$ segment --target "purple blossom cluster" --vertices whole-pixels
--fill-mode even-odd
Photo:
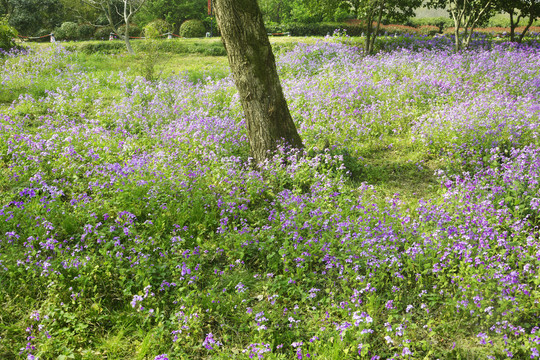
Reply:
[[[439,48],[416,53],[408,49],[364,57],[348,45],[328,41],[309,45],[301,44],[280,56],[278,64],[291,110],[307,149],[295,150],[283,146],[266,162],[256,165],[249,159],[242,111],[231,77],[194,83],[179,75],[151,83],[128,72],[100,76],[74,65],[65,66],[71,55],[59,48],[10,57],[0,75],[4,86],[24,85],[53,68],[62,82],[39,98],[24,94],[0,114],[0,276],[9,293],[31,288],[37,304],[20,323],[30,328],[18,349],[29,356],[51,357],[54,340],[76,349],[87,345],[62,336],[77,322],[107,329],[106,321],[122,313],[147,332],[158,327],[166,338],[155,359],[204,357],[219,352],[261,359],[271,353],[304,359],[335,351],[373,358],[423,358],[430,350],[443,358],[455,358],[460,345],[448,340],[458,324],[466,324],[482,356],[525,358],[538,356],[540,242],[538,237],[540,146],[538,140],[540,59],[538,46],[512,48],[501,46],[458,53]],[[449,166],[438,170],[439,196],[405,204],[399,195],[381,196],[375,185],[354,179],[351,158],[363,167],[364,142],[389,146],[399,138],[420,149],[425,159],[436,157]],[[332,147],[319,145],[328,137]]]

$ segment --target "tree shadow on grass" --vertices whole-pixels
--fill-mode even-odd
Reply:
[[[363,183],[375,186],[376,190],[384,195],[391,196],[397,193],[405,197],[418,198],[432,198],[437,195],[440,181],[435,175],[435,170],[440,169],[440,163],[436,160],[423,160],[420,152],[402,152],[389,148],[378,147],[365,152],[363,156],[350,154],[347,150],[335,149],[331,153],[343,155],[344,163],[348,171],[351,182],[356,185]]]

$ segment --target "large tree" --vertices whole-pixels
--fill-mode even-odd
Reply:
[[[59,0],[62,4],[64,9],[63,22],[68,21],[72,22],[85,23],[96,23],[98,18],[101,12],[94,8],[83,2],[72,0]]]
[[[246,120],[248,137],[252,155],[256,162],[260,162],[267,158],[277,147],[280,142],[284,142],[295,148],[302,148],[303,144],[291,116],[285,99],[277,72],[274,55],[265,29],[262,15],[257,0],[214,0],[214,7],[218,25],[227,51],[228,58]]]
[[[497,0],[496,4],[497,10],[505,12],[509,14],[510,24],[510,33],[511,41],[516,41],[521,43],[525,35],[535,20],[540,17],[540,1],[536,0]],[[528,18],[527,25],[516,40],[515,30],[519,25],[521,20],[527,18]]]
[[[12,10],[12,6],[9,0],[0,0],[0,15],[10,15],[10,14]]]
[[[62,21],[63,7],[59,0],[11,0],[3,1],[9,14],[9,24],[15,28],[21,35],[28,36],[36,35],[41,30],[45,30],[49,31],[54,28],[60,25]]]
[[[496,0],[428,0],[428,6],[434,8],[446,8],[454,22],[455,30],[454,28],[455,50],[458,51],[469,46],[473,34],[474,28],[486,21],[492,16],[495,9]]]
[[[125,25],[125,31],[120,35],[125,42],[127,50],[130,54],[135,54],[130,44],[129,31],[130,23],[134,15],[139,12],[147,0],[81,0],[85,3],[99,10],[101,10],[106,17],[110,25],[117,34],[120,34],[118,28],[123,22]],[[115,21],[118,14],[122,20],[121,22]]]
[[[422,5],[422,0],[344,0],[343,2],[349,5],[355,16],[359,19],[363,20],[366,28],[366,37],[364,47],[365,54],[369,54],[373,52],[376,38],[378,34],[382,19],[399,23],[404,21],[414,15],[414,10]]]

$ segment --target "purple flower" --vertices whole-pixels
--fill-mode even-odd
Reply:
[[[224,345],[219,341],[216,341],[214,338],[212,333],[208,333],[206,336],[206,337],[203,342],[203,346],[207,349],[209,350],[213,350],[215,345],[216,348],[217,347]]]

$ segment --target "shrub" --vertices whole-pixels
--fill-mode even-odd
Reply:
[[[180,36],[188,38],[199,37],[204,37],[206,32],[206,30],[202,21],[198,20],[187,20],[181,25],[180,30]]]
[[[140,37],[142,33],[142,31],[137,24],[130,24],[129,27],[129,36],[134,37]],[[125,33],[126,25],[123,25],[118,28],[118,33],[123,36]]]
[[[418,33],[422,35],[431,36],[433,36],[439,33],[439,29],[437,26],[429,25],[423,25],[418,28]]]
[[[341,7],[337,9],[334,14],[334,21],[338,22],[342,22],[348,18],[349,14],[349,12]]]
[[[401,36],[402,35],[417,35],[419,31],[415,28],[410,26],[400,25],[396,25],[392,24],[390,25],[381,25],[380,30],[380,32],[385,33],[389,34],[387,35],[392,35],[396,34]]]
[[[48,42],[50,41],[50,37],[46,35],[52,34],[50,33],[53,32],[49,29],[43,28],[39,30],[38,31],[36,35],[37,35],[38,39],[34,39],[33,41],[40,42]],[[56,34],[55,35],[56,37]]]
[[[94,34],[95,30],[94,26],[90,24],[81,24],[83,25],[79,25],[78,34],[79,32],[79,39],[82,40],[88,40],[92,38]]]
[[[0,17],[0,48],[6,51],[16,46],[15,41],[14,43],[14,38],[18,35],[16,30],[12,27],[7,24],[7,17]]]
[[[161,35],[172,31],[173,28],[171,24],[164,20],[160,19],[156,19],[145,26],[143,32],[145,37],[150,38],[157,38]]]
[[[360,36],[365,30],[365,28],[360,21],[349,20],[345,23],[311,23],[307,24],[301,23],[291,23],[283,24],[269,23],[265,25],[266,29],[268,33],[284,33],[289,32],[291,36],[321,36],[332,35],[336,29],[341,31],[346,29],[348,36]]]
[[[94,34],[94,38],[97,40],[106,40],[108,39],[111,32],[113,32],[115,31],[111,28],[113,27],[105,26],[107,27],[102,27],[98,28]]]
[[[86,54],[102,53],[103,54],[114,54],[123,52],[126,49],[124,44],[121,42],[98,41],[100,42],[86,42],[79,46],[73,48],[66,46],[66,49],[70,51],[74,51],[78,50]]]
[[[441,32],[447,28],[453,26],[454,24],[453,20],[449,18],[445,17],[436,17],[434,18],[415,18],[411,19],[410,24],[411,25],[417,27],[425,26],[427,25],[432,26],[436,26],[439,30],[439,32]]]
[[[78,25],[76,23],[72,22],[64,22],[60,27],[55,29],[54,33],[57,40],[66,40],[70,41],[78,39],[79,37]]]

